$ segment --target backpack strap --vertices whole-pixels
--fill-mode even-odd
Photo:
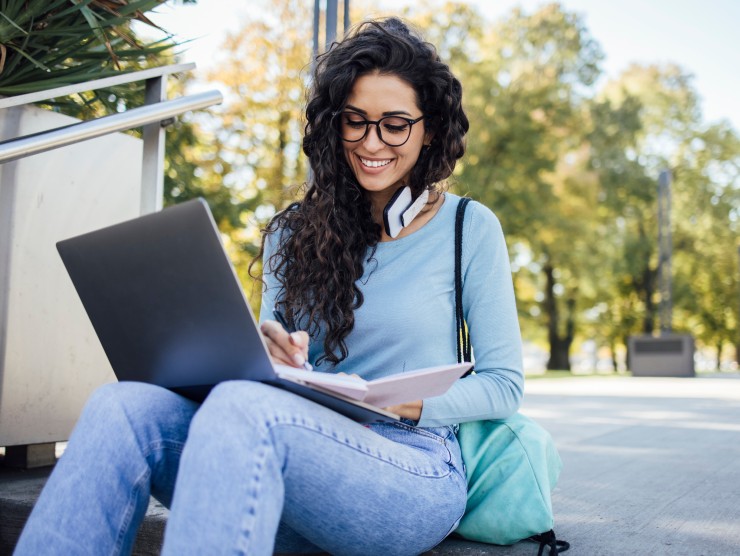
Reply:
[[[457,206],[455,226],[455,305],[456,327],[457,353],[458,363],[464,362],[470,362],[472,353],[470,341],[469,331],[465,322],[462,299],[462,251],[463,229],[465,210],[471,198],[461,198]],[[531,536],[527,540],[539,543],[538,556],[543,556],[545,548],[549,547],[548,556],[557,556],[571,547],[567,541],[557,539],[553,529],[539,534]],[[465,375],[471,373],[472,369]]]
[[[456,326],[457,356],[458,363],[471,361],[471,350],[469,332],[465,323],[462,300],[462,251],[463,229],[464,216],[466,207],[471,199],[462,197],[457,206],[455,226],[455,304]]]
[[[557,539],[553,529],[537,535],[530,536],[527,540],[541,544],[539,545],[538,556],[543,556],[545,547],[549,547],[548,556],[557,556],[561,553],[566,551],[570,548],[570,544],[566,541]]]

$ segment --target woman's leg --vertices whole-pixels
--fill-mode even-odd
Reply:
[[[194,417],[181,461],[177,487],[166,532],[163,554],[209,554],[228,553],[267,555],[286,547],[274,544],[279,523],[322,550],[342,555],[418,554],[434,546],[447,535],[464,511],[467,489],[456,442],[447,428],[432,432],[402,425],[363,427],[319,405],[273,387],[253,382],[228,382],[217,386]]]
[[[125,382],[104,385],[91,396],[71,436],[68,446],[49,479],[26,525],[15,551],[15,555],[61,554],[68,555],[105,555],[131,552],[137,529],[145,514],[151,492],[167,506],[171,501],[180,457],[187,435],[189,425],[198,405],[167,390],[147,384]]]
[[[281,522],[277,532],[275,543],[274,552],[275,556],[294,556],[300,554],[324,554],[323,550],[313,544],[304,537],[297,533],[283,522]]]

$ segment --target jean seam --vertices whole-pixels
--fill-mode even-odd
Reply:
[[[132,517],[136,506],[136,494],[140,489],[150,474],[150,469],[147,467],[139,476],[133,484],[133,488],[129,491],[128,503],[121,522],[119,526],[119,530],[114,548],[113,554],[121,554],[122,550],[122,547],[126,534],[130,529]]]
[[[393,423],[393,425],[397,427],[429,438],[437,441],[441,443],[445,443],[445,439],[438,435],[434,433],[427,431],[423,428],[416,427],[406,424],[402,422]]]
[[[182,454],[186,443],[176,441],[162,440],[156,440],[158,441],[153,441],[147,444],[146,448],[142,450],[142,455],[147,461],[154,451],[160,449],[164,449],[173,450],[181,454]]]
[[[434,433],[424,430],[426,429],[410,426],[403,423],[398,423],[401,427],[407,430],[435,440],[441,443],[445,448],[447,452],[447,457],[445,462],[450,469],[454,468],[452,454],[449,447],[447,440],[448,436],[444,438]]]
[[[255,529],[253,525],[256,518],[256,513],[257,501],[260,495],[260,483],[258,474],[264,467],[268,456],[267,441],[263,440],[261,444],[261,451],[260,456],[255,463],[254,473],[252,483],[255,487],[250,490],[249,502],[244,511],[241,526],[241,534],[238,539],[237,546],[237,554],[251,554],[250,545],[253,541],[254,535],[250,533]]]
[[[138,434],[135,432],[137,429],[131,419],[126,409],[119,399],[114,398],[127,424],[129,430],[133,436],[136,444],[145,463],[145,468],[133,483],[133,487],[129,492],[128,504],[124,513],[119,529],[114,548],[114,554],[120,554],[126,533],[130,527],[131,521],[135,508],[135,494],[141,487],[143,481],[151,475],[151,469],[148,458],[151,453],[149,446],[143,446]]]
[[[359,446],[354,445],[340,439],[337,433],[331,433],[320,428],[320,426],[313,426],[304,422],[281,422],[277,417],[274,422],[267,421],[268,430],[272,431],[274,427],[282,426],[302,428],[319,434],[342,445],[412,474],[417,476],[435,479],[445,478],[451,476],[451,468],[449,464],[451,460],[451,455],[449,450],[446,446],[449,458],[446,463],[446,473],[440,470],[438,474],[428,473],[413,469],[392,460],[380,454],[374,454]],[[425,433],[427,435],[432,433]]]

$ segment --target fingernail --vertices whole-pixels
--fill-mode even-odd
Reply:
[[[293,361],[299,366],[303,366],[305,362],[305,358],[300,354],[297,354],[293,355]]]
[[[299,345],[300,337],[300,335],[296,332],[294,332],[290,334],[290,340],[293,345]]]

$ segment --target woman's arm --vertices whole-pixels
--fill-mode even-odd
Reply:
[[[521,338],[515,302],[509,257],[500,223],[491,211],[479,203],[471,202],[466,211],[462,250],[463,276],[463,307],[466,321],[469,327],[475,363],[475,374],[460,380],[444,395],[424,400],[419,426],[437,426],[475,420],[504,418],[517,411],[522,397],[524,378],[522,368]]]

